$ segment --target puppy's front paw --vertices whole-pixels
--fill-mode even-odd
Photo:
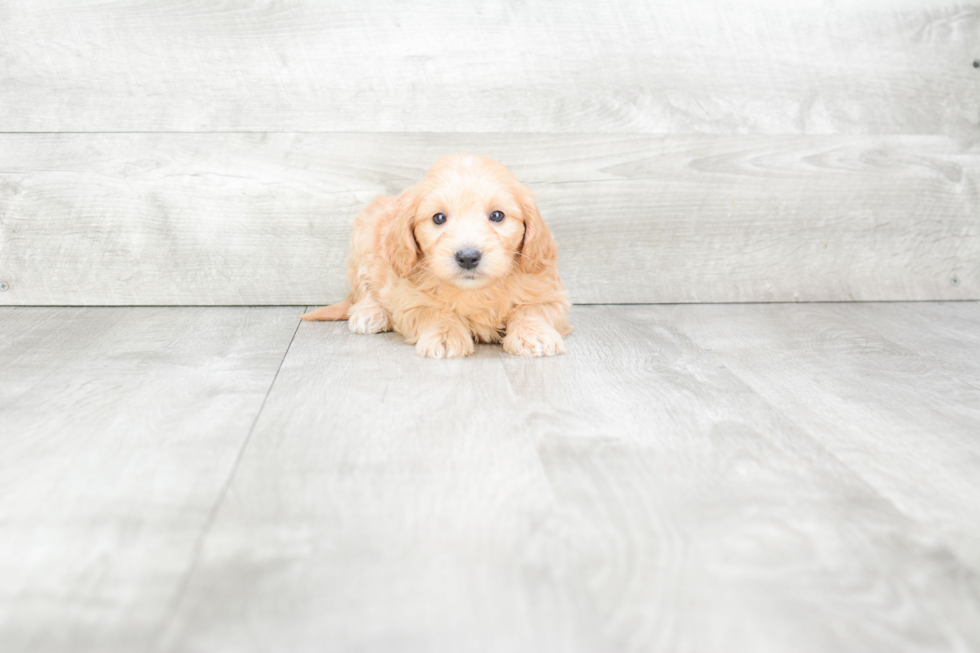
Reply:
[[[387,311],[379,306],[371,306],[355,310],[348,319],[348,327],[351,332],[362,334],[372,334],[391,330],[390,318]]]
[[[424,333],[419,339],[415,346],[417,355],[425,357],[441,359],[446,358],[457,358],[469,355],[474,352],[474,345],[472,337],[467,333],[452,331],[447,333],[431,332]]]
[[[536,357],[551,356],[564,353],[564,345],[562,337],[555,329],[547,325],[529,325],[525,324],[509,329],[503,341],[503,349],[510,354]]]

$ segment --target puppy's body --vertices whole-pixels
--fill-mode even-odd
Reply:
[[[306,320],[349,320],[349,328],[356,333],[374,333],[394,329],[416,346],[417,354],[437,358],[466,356],[474,351],[474,339],[481,342],[502,342],[506,352],[539,357],[563,352],[562,336],[571,332],[567,321],[568,299],[557,272],[555,243],[538,212],[532,193],[515,179],[507,169],[491,159],[469,155],[442,157],[419,183],[394,198],[379,197],[354,218],[348,274],[352,290],[346,301],[303,315]]]

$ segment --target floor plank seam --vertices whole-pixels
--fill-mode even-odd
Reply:
[[[303,320],[297,318],[296,326],[273,377],[233,463],[229,474],[218,495],[192,551],[191,560],[186,572],[179,582],[173,598],[157,632],[153,635],[149,643],[152,650],[161,650],[162,640],[166,634],[185,594],[188,585],[196,570],[202,549],[225,500],[229,488],[236,474],[240,463],[271,393]],[[306,306],[304,312],[311,310],[312,306]]]
[[[820,450],[850,475],[854,481],[892,510],[894,514],[906,520],[922,533],[930,533],[930,527],[918,518],[896,503],[895,499],[889,496],[857,469],[843,459],[831,448],[814,435],[806,425],[771,401],[761,389],[729,366],[719,360],[718,362],[740,383],[752,392],[771,410],[797,429],[810,443],[815,449]],[[955,561],[974,578],[980,579],[980,570],[963,557],[946,540],[936,538],[934,545]],[[712,352],[703,350],[707,355]],[[698,344],[691,340],[691,344]]]

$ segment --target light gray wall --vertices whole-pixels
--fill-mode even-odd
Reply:
[[[337,300],[347,292],[344,271],[350,218],[376,194],[397,194],[441,154],[469,150],[499,158],[532,187],[560,245],[562,273],[574,302],[632,302],[980,299],[980,68],[980,4],[922,0],[681,2],[312,2],[0,2],[0,282],[0,304],[313,304]]]

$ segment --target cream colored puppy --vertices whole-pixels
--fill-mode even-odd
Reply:
[[[563,337],[571,331],[567,318],[569,303],[557,270],[556,246],[537,209],[533,194],[499,162],[473,154],[441,157],[420,182],[394,198],[379,197],[354,218],[348,274],[352,290],[345,301],[304,314],[306,320],[349,320],[350,331],[364,334],[395,330],[422,356],[453,359],[474,353],[474,340],[487,343],[502,342],[504,350],[516,355],[549,356],[564,352]]]

